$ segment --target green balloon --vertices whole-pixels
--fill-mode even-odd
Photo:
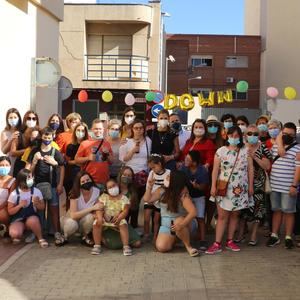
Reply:
[[[155,100],[156,94],[153,92],[147,92],[145,96],[146,100],[150,102]]]
[[[239,81],[236,86],[237,92],[244,93],[248,91],[248,88],[249,86],[247,81]]]

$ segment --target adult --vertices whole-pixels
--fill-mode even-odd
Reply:
[[[70,193],[70,208],[65,217],[61,217],[61,227],[63,231],[66,240],[73,235],[78,231],[79,231],[82,237],[82,240],[86,245],[91,246],[94,244],[93,241],[89,236],[92,230],[94,219],[93,213],[101,208],[98,201],[100,194],[100,190],[96,186],[90,174],[85,171],[81,171],[75,176],[74,183],[72,189]]]
[[[66,118],[66,123],[67,129],[63,132],[59,134],[55,137],[57,143],[60,148],[61,153],[64,155],[65,155],[67,147],[71,142],[72,144],[72,136],[75,126],[81,122],[81,116],[77,113],[73,112],[73,113],[68,114]]]
[[[276,140],[282,129],[282,123],[279,121],[275,119],[271,119],[268,123],[268,133],[270,137],[271,138],[266,141],[266,145],[268,149],[271,149],[276,142]]]
[[[64,132],[64,126],[62,117],[57,113],[55,113],[51,115],[48,120],[47,125],[49,127],[53,130],[54,134],[54,141],[56,141],[57,136]]]
[[[221,118],[221,122],[223,123],[223,126],[226,132],[227,132],[227,130],[235,125],[236,125],[236,119],[234,115],[232,114],[223,114]]]
[[[92,123],[92,136],[90,140],[86,140],[81,143],[77,152],[75,156],[75,163],[81,166],[81,168],[89,173],[99,188],[103,190],[105,184],[109,178],[109,164],[112,159],[112,152],[110,144],[104,139],[104,129],[103,122],[99,119],[95,119]]]
[[[108,133],[107,140],[110,144],[112,149],[112,161],[109,167],[110,175],[110,177],[115,178],[117,178],[118,175],[122,165],[122,163],[119,159],[119,151],[121,143],[120,132],[120,121],[116,119],[113,119],[109,121],[108,128]]]
[[[182,150],[186,142],[190,137],[190,132],[186,130],[182,127],[180,116],[176,113],[175,112],[171,114],[169,118],[170,122],[171,131],[178,135],[179,146],[180,150]]]
[[[211,192],[212,200],[217,202],[218,218],[216,229],[215,241],[206,252],[208,254],[214,254],[222,251],[221,243],[228,222],[228,224],[226,248],[232,251],[240,251],[240,248],[234,243],[233,239],[239,218],[240,210],[253,206],[252,196],[253,194],[253,162],[251,157],[249,157],[248,150],[245,146],[243,140],[243,134],[238,126],[233,126],[228,129],[227,134],[228,137],[226,145],[217,150],[214,161],[212,176]]]
[[[136,117],[136,115],[135,111],[133,107],[128,107],[124,110],[121,123],[121,132],[120,132],[122,141],[123,140],[126,140],[127,138],[131,138],[132,132],[132,124]]]
[[[268,127],[269,117],[266,115],[262,115],[258,117],[256,121],[256,125],[259,131],[259,138],[261,142],[266,143],[270,138],[269,134],[268,133]]]
[[[13,172],[13,170],[16,157],[12,156],[10,152],[11,152],[11,149],[13,141],[18,139],[21,133],[21,131],[22,121],[21,116],[18,110],[14,108],[10,108],[6,113],[6,125],[4,129],[1,133],[1,150],[3,154],[8,155],[9,158],[11,162],[11,175]]]
[[[187,179],[185,174],[181,171],[171,171],[169,180],[166,182],[165,186],[158,189],[153,193],[152,192],[154,181],[148,185],[145,193],[144,200],[149,203],[153,203],[159,200],[161,212],[161,224],[156,241],[156,249],[160,252],[167,252],[172,250],[176,242],[176,237],[178,237],[183,243],[189,255],[193,257],[199,255],[198,250],[193,248],[190,243],[190,230],[189,228],[192,221],[197,215],[196,209],[189,195],[187,187]]]
[[[249,125],[249,121],[247,117],[243,115],[236,117],[236,122],[237,126],[239,126],[241,130],[244,135],[246,134],[247,128]]]
[[[212,169],[214,158],[215,150],[216,148],[214,144],[211,140],[207,138],[207,127],[205,119],[197,119],[193,122],[192,127],[190,139],[186,143],[182,151],[181,157],[181,161],[183,161],[187,155],[191,150],[197,150],[200,154],[201,160],[201,164],[205,166],[208,170]]]
[[[141,199],[144,193],[148,175],[148,168],[147,161],[150,154],[151,144],[152,144],[150,138],[146,136],[146,126],[144,121],[137,119],[135,119],[132,125],[132,138],[128,139],[127,142],[120,147],[119,158],[125,165],[131,167],[134,172],[135,176],[135,183],[137,187],[138,191],[138,202]],[[136,211],[131,210],[131,223],[134,228],[138,226],[138,212],[139,202]]]
[[[284,124],[282,132],[282,143],[284,147],[285,153],[282,157],[278,155],[278,145],[275,143],[272,149],[273,163],[271,173],[271,186],[272,190],[271,197],[271,207],[273,212],[272,223],[272,232],[266,246],[272,247],[280,243],[280,240],[278,234],[283,218],[285,221],[285,247],[290,250],[295,245],[293,244],[292,235],[295,217],[297,197],[297,190],[299,181],[298,174],[300,166],[300,162],[296,159],[300,152],[300,146],[296,141],[296,135],[297,129],[294,123],[289,122]]]
[[[179,146],[178,135],[171,131],[169,124],[169,114],[168,110],[163,109],[158,113],[157,120],[158,118],[157,126],[153,129],[148,130],[147,133],[148,137],[152,140],[151,154],[159,154],[163,156],[166,164],[165,166],[167,169],[174,170],[176,169],[176,159],[179,158],[180,151]]]
[[[220,123],[217,117],[213,115],[209,115],[206,120],[207,128],[207,135],[208,139],[213,140],[211,141],[215,144],[216,148],[217,149],[223,146],[224,145],[224,141],[222,137],[222,133],[223,129],[221,121]]]

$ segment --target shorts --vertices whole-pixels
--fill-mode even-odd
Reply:
[[[204,218],[205,210],[205,196],[200,196],[202,197],[198,197],[192,198],[192,200],[196,208],[197,212],[197,213],[196,217],[199,218]]]
[[[56,187],[52,187],[51,190],[51,192],[52,196],[50,201],[49,202],[50,205],[53,206],[59,206],[59,196],[57,192]]]
[[[288,193],[276,192],[273,191],[271,194],[271,205],[272,211],[281,211],[284,213],[295,213],[296,211],[297,197],[291,197]]]
[[[146,209],[150,209],[155,211],[156,212],[160,213],[160,208],[157,207],[152,204],[145,203],[144,206],[144,211]]]
[[[159,233],[162,233],[171,235],[171,221],[175,222],[176,217],[162,217],[161,220],[161,225],[159,229]]]

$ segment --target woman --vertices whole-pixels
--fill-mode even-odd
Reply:
[[[94,244],[92,239],[90,239],[89,235],[92,231],[94,219],[93,215],[96,211],[100,209],[100,205],[97,203],[100,195],[100,190],[96,186],[90,174],[85,171],[81,171],[75,176],[74,183],[72,189],[70,193],[70,208],[65,217],[61,217],[61,227],[64,233],[65,241],[79,230],[82,236],[82,240],[86,245],[91,246]]]
[[[238,126],[233,126],[227,131],[228,139],[226,145],[217,150],[214,161],[212,176],[211,194],[212,200],[217,201],[218,219],[216,227],[216,236],[215,241],[206,252],[208,254],[214,254],[222,251],[221,242],[228,222],[228,233],[226,245],[226,248],[233,251],[240,251],[240,249],[233,241],[233,237],[238,223],[240,210],[253,206],[252,200],[253,190],[253,165],[252,158],[248,156],[248,151],[243,142],[243,134]]]
[[[48,243],[42,236],[42,231],[41,224],[39,218],[37,214],[37,210],[45,210],[45,204],[41,193],[38,189],[33,187],[34,181],[32,175],[30,171],[26,169],[22,169],[18,174],[16,180],[16,188],[10,195],[8,199],[8,212],[11,217],[11,224],[9,228],[9,233],[14,243],[19,243],[23,235],[25,229],[31,230],[38,239],[38,241],[41,247],[44,248],[48,247]]]
[[[207,138],[207,126],[205,120],[201,119],[196,119],[192,125],[191,133],[191,137],[186,143],[182,151],[181,161],[184,161],[186,156],[192,150],[197,150],[200,154],[201,160],[201,164],[209,170],[211,170],[213,165],[215,150],[215,145],[211,140]]]
[[[154,181],[150,182],[147,186],[146,192],[143,200],[149,203],[153,203],[159,200],[160,202],[161,216],[161,224],[156,241],[156,249],[160,252],[167,252],[172,250],[176,242],[176,237],[178,237],[184,244],[189,255],[193,257],[199,254],[197,249],[192,248],[190,241],[190,236],[189,227],[192,221],[197,215],[196,209],[189,195],[187,187],[187,179],[185,174],[181,171],[171,171],[169,180],[166,179],[165,186],[158,189],[153,193],[152,192]]]
[[[15,157],[13,157],[10,153],[13,140],[17,140],[20,134],[21,130],[22,120],[20,114],[18,110],[14,108],[10,108],[6,113],[6,126],[2,132],[1,133],[1,151],[10,158],[11,164],[11,173],[12,175],[15,161]]]
[[[165,165],[166,169],[175,170],[176,168],[176,160],[179,156],[180,153],[179,142],[177,134],[172,131],[169,126],[169,114],[168,110],[162,109],[158,114],[157,118],[158,120],[156,128],[148,130],[147,134],[152,141],[151,154],[158,154],[163,156],[165,161]]]
[[[207,127],[207,137],[215,144],[216,148],[217,149],[218,149],[224,145],[224,141],[221,134],[223,129],[222,124],[215,115],[209,115],[206,121]]]
[[[145,136],[145,129],[146,127],[144,121],[135,119],[132,125],[132,138],[128,139],[127,142],[120,147],[119,158],[125,165],[130,167],[133,169],[135,176],[135,183],[137,187],[138,191],[138,203],[145,192],[145,188],[147,180],[148,172],[148,168],[147,161],[150,154],[151,144],[151,140]],[[131,224],[135,229],[138,225],[138,212],[139,202],[137,205],[137,210],[131,212]]]
[[[122,164],[120,160],[119,159],[119,151],[121,143],[120,134],[120,124],[119,120],[115,119],[111,120],[110,121],[108,127],[108,136],[106,139],[110,144],[112,149],[113,155],[112,162],[109,167],[110,175],[110,177],[115,178],[117,178],[118,175]]]
[[[282,129],[282,123],[279,121],[275,119],[271,119],[268,123],[268,133],[270,137],[271,138],[267,140],[266,143],[267,148],[270,150],[276,142],[276,140],[280,133]]]
[[[131,138],[132,136],[132,124],[136,117],[136,115],[135,111],[133,107],[127,107],[124,111],[123,113],[121,125],[121,133],[120,131],[122,141],[124,141],[128,138]]]
[[[241,217],[242,221],[240,222],[239,235],[237,241],[240,241],[244,239],[244,230],[246,221],[254,222],[250,238],[248,245],[252,246],[256,246],[257,242],[257,230],[260,222],[264,220],[265,214],[264,196],[264,192],[266,176],[266,171],[270,170],[271,164],[272,156],[264,144],[259,141],[259,133],[258,129],[255,124],[251,124],[247,129],[246,135],[247,141],[246,145],[248,149],[249,156],[253,159],[254,173],[254,193],[253,197],[254,203],[254,207],[249,208],[243,211]]]
[[[262,143],[266,143],[270,138],[269,134],[268,133],[268,127],[269,117],[266,115],[261,115],[256,121],[256,125],[259,131],[259,138]]]
[[[249,126],[249,122],[247,117],[243,115],[239,116],[236,119],[237,126],[239,126],[241,130],[244,135],[246,134],[247,128]]]
[[[26,112],[23,118],[22,126],[21,131],[17,139],[14,139],[11,146],[11,154],[14,158],[15,156],[15,161],[13,173],[13,176],[16,177],[18,173],[21,169],[25,167],[25,164],[23,160],[22,162],[22,157],[25,151],[28,146],[28,140],[29,142],[28,135],[28,130],[33,128],[35,127],[39,127],[39,119],[38,114],[31,110]]]
[[[47,125],[49,127],[53,130],[54,134],[54,140],[56,140],[56,137],[60,134],[64,132],[64,128],[63,121],[62,117],[59,114],[55,113],[53,114],[52,114],[48,120]]]

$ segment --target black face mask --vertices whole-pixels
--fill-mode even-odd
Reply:
[[[181,131],[182,128],[181,123],[177,122],[173,122],[175,123],[172,123],[171,127],[173,131],[177,132]]]
[[[284,145],[289,145],[293,143],[294,141],[294,137],[289,135],[282,135],[282,140]]]
[[[259,137],[260,141],[264,143],[265,142],[268,140],[268,137],[264,136],[260,136],[262,137]]]
[[[92,188],[93,184],[90,180],[89,182],[87,182],[81,185],[81,188],[85,190],[90,190]]]

